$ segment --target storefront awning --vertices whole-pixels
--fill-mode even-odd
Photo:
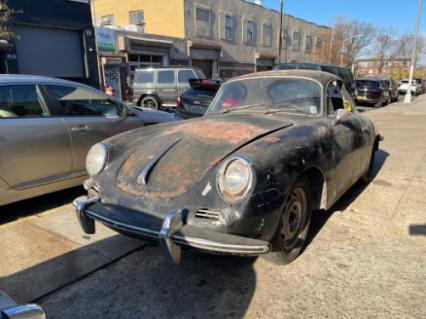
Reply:
[[[202,40],[188,40],[188,46],[192,49],[203,49],[218,50],[222,50],[222,45],[218,42],[214,41]]]
[[[126,36],[126,38],[138,44],[144,44],[149,46],[158,47],[169,47],[173,46],[173,41],[169,40],[159,39],[150,38],[133,36]]]

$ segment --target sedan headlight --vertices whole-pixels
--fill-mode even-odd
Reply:
[[[102,143],[98,143],[91,147],[86,158],[86,169],[89,175],[93,177],[94,176],[98,175],[105,168],[108,158],[108,148],[106,144]]]
[[[236,157],[228,160],[223,164],[219,171],[218,178],[218,186],[221,193],[226,200],[232,201],[236,201],[242,199],[247,193],[251,186],[253,182],[253,175],[251,166],[250,162],[246,159],[241,157]]]

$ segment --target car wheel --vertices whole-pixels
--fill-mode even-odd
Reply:
[[[287,200],[282,213],[277,230],[271,242],[272,247],[272,251],[264,256],[266,259],[278,264],[287,264],[293,261],[300,255],[304,248],[308,234],[311,218],[311,201],[310,184],[306,178],[302,178],[294,185]]]
[[[155,109],[155,110],[159,109],[159,103],[157,99],[153,96],[146,96],[140,100],[140,106],[151,109]]]
[[[380,101],[375,104],[374,105],[375,108],[382,107],[383,105],[383,96],[381,96]]]
[[[370,160],[368,168],[366,172],[361,176],[360,181],[365,184],[368,184],[373,178],[373,171],[375,159],[375,155],[376,147],[373,147],[370,157]]]

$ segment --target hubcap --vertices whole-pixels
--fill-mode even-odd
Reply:
[[[306,216],[307,203],[306,200],[306,194],[302,188],[297,188],[293,190],[293,191],[286,206],[285,212],[282,216],[281,223],[281,241],[282,245],[285,250],[289,249],[294,244],[303,228],[303,224],[304,216]]]
[[[147,99],[145,100],[144,101],[143,106],[147,108],[154,109],[158,108],[157,107],[157,105],[156,101],[155,101],[151,99]]]

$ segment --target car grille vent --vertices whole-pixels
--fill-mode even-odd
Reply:
[[[221,212],[214,211],[207,209],[200,209],[195,213],[196,218],[208,219],[215,220],[219,220],[220,218]]]

